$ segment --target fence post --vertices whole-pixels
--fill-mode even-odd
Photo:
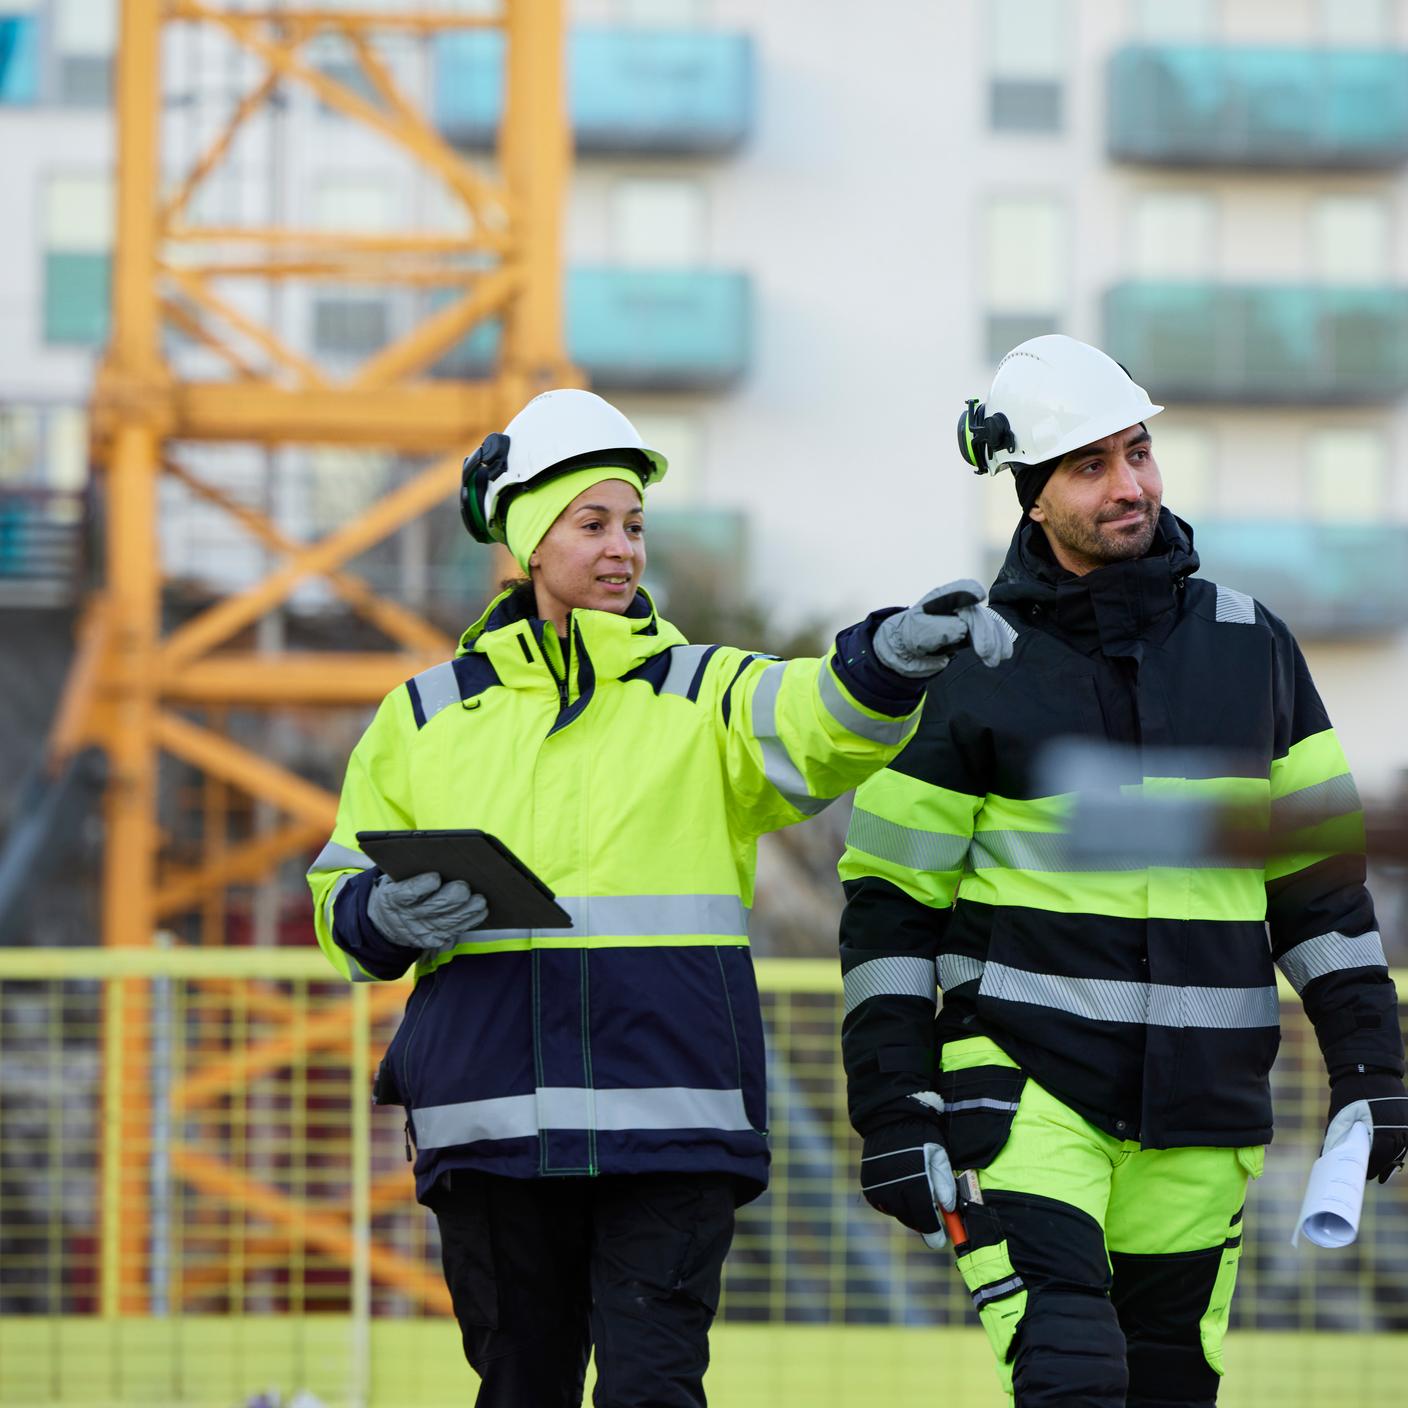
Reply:
[[[352,1289],[351,1355],[349,1394],[350,1408],[368,1408],[371,1383],[371,1141],[370,1104],[365,1082],[370,1053],[370,990],[366,984],[353,984],[350,1002],[352,1023],[350,1050],[351,1147]]]

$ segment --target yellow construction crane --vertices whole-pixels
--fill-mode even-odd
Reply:
[[[105,580],[87,609],[50,745],[54,764],[95,745],[108,757],[101,923],[104,944],[133,949],[233,885],[253,883],[330,833],[336,798],[276,760],[239,745],[218,726],[228,709],[374,702],[403,678],[452,653],[453,643],[425,617],[377,594],[344,564],[456,492],[461,456],[540,388],[581,383],[563,351],[561,217],[570,159],[560,0],[504,0],[498,15],[336,8],[228,8],[201,0],[123,0],[117,71],[117,210],[111,341],[97,377],[92,408],[94,455],[105,487]],[[192,219],[193,197],[227,159],[238,132],[284,88],[302,85],[332,110],[379,133],[440,182],[469,215],[469,234],[458,238],[411,229],[377,236],[284,228],[211,226]],[[181,456],[178,444],[350,445],[435,457],[428,466],[320,541],[300,544]],[[446,291],[436,309],[349,374],[337,377],[254,318],[228,290],[242,282],[328,280]],[[496,26],[505,33],[505,107],[491,175],[445,142],[377,50],[377,36]],[[108,1087],[116,1131],[105,1154],[105,1177],[124,1210],[104,1231],[103,1304],[112,1312],[145,1308],[143,1150],[149,1147],[144,1071],[150,996],[144,978],[115,986],[104,1017],[109,1031],[127,1032],[121,1088]],[[170,475],[206,502],[227,509],[280,560],[262,580],[210,605],[172,631],[163,631],[157,488]],[[160,138],[168,31],[181,26],[213,26],[265,70],[187,172],[164,186]],[[164,863],[157,773],[164,754],[256,799],[279,816],[274,826],[181,867]],[[347,606],[380,629],[395,647],[382,652],[252,653],[231,643],[311,576],[322,576]],[[297,1222],[336,1254],[349,1229],[305,1208],[297,1218],[239,1183],[206,1152],[187,1156],[183,1174],[203,1195],[256,1205],[275,1228]],[[489,317],[504,329],[496,370],[484,381],[429,379],[426,368]],[[163,356],[163,331],[172,327],[218,356],[230,372],[224,380],[188,380]],[[308,58],[309,41],[335,34],[356,56],[358,79],[340,82]],[[434,1297],[433,1279],[383,1258],[383,1271],[413,1293]],[[239,1069],[206,1079],[216,1093]]]

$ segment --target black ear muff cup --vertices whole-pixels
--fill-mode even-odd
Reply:
[[[489,544],[497,540],[488,519],[486,507],[490,485],[508,469],[509,436],[496,432],[489,435],[478,449],[463,461],[460,494],[460,511],[463,524],[471,536],[480,543]]]
[[[996,452],[1016,449],[1016,441],[1007,417],[1001,413],[987,414],[984,406],[975,398],[968,401],[958,423],[958,440],[960,453],[979,475],[991,473],[990,456]]]

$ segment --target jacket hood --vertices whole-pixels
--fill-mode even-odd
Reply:
[[[1171,618],[1184,581],[1199,569],[1191,526],[1165,508],[1160,511],[1153,541],[1143,558],[1111,564],[1079,577],[1057,564],[1041,526],[1025,516],[1015,532],[1006,557],[989,593],[990,604],[1012,608],[1032,620],[1045,615],[1059,631],[1079,643],[1109,648],[1114,642],[1137,639],[1153,632],[1164,617]]]
[[[617,679],[664,650],[687,642],[682,632],[659,615],[648,592],[641,588],[625,614],[578,608],[569,614],[569,635],[575,634],[584,646],[597,679]],[[461,638],[456,655],[481,654],[491,658],[505,684],[527,662],[518,640],[526,634],[542,649],[545,633],[552,629],[535,614],[536,602],[531,587],[517,586],[500,593]]]

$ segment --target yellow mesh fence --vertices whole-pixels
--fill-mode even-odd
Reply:
[[[0,951],[0,1404],[230,1408],[248,1403],[350,1405],[464,1405],[473,1395],[439,1270],[434,1220],[414,1202],[400,1118],[368,1107],[370,1074],[400,1015],[405,985],[349,987],[328,977],[320,955],[286,950],[68,951]],[[760,962],[771,1054],[773,1179],[768,1195],[741,1211],[707,1385],[716,1405],[841,1405],[920,1402],[1000,1403],[985,1343],[950,1260],[870,1211],[854,1191],[858,1145],[848,1126],[838,1056],[839,980],[831,962]],[[1275,1073],[1278,1130],[1265,1177],[1253,1188],[1223,1403],[1294,1408],[1396,1394],[1408,1379],[1408,1198],[1396,1187],[1370,1189],[1359,1243],[1339,1253],[1289,1247],[1290,1231],[1323,1124],[1324,1078],[1313,1037],[1293,997],[1284,1006],[1285,1039]]]

